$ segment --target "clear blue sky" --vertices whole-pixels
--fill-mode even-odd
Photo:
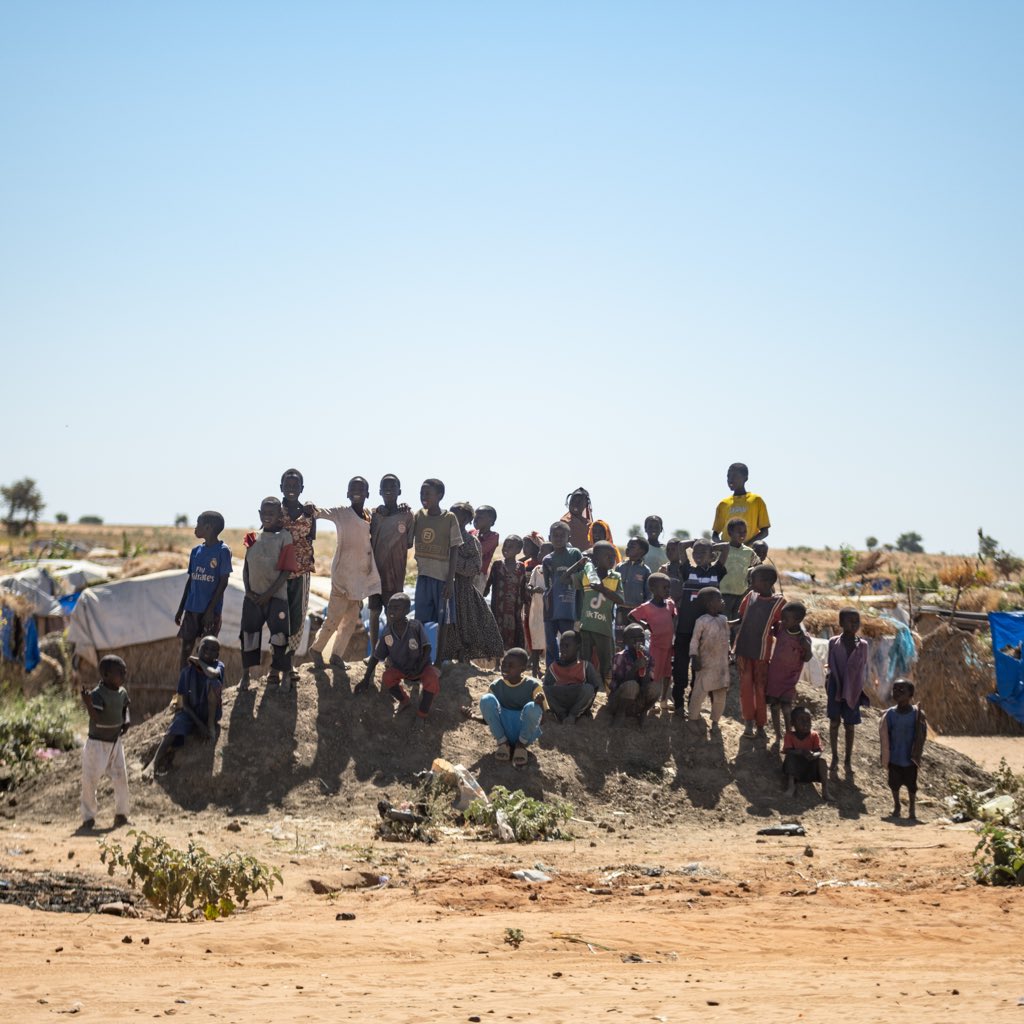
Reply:
[[[751,464],[750,487],[767,497],[776,545],[837,544],[919,530],[929,550],[972,550],[977,526],[1024,554],[1020,459],[1024,240],[1024,75],[1020,58],[1024,6],[1019,3],[584,3],[6,3],[0,18],[0,102],[4,140],[0,174],[0,317],[5,385],[0,479],[35,476],[52,513],[99,514],[112,522],[164,522],[211,506],[245,527],[288,465],[304,470],[310,499],[341,503],[349,476],[399,472],[412,502],[424,476],[444,478],[449,498],[496,505],[500,533],[547,527],[573,486],[588,485],[598,512],[620,532],[652,511],[695,533],[708,526],[731,460]]]

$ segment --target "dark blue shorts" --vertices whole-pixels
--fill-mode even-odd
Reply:
[[[418,575],[416,584],[413,614],[414,618],[422,623],[431,622],[441,623],[443,604],[441,595],[446,582],[422,575]],[[448,602],[446,622],[452,624],[455,620],[454,598],[450,597]]]
[[[826,685],[827,703],[827,717],[831,722],[841,718],[844,725],[860,725],[862,720],[859,706],[852,708],[837,696],[835,684],[830,680]]]

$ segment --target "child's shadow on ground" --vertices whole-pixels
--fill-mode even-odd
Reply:
[[[671,790],[684,789],[692,806],[710,811],[717,807],[724,791],[733,780],[732,771],[725,753],[721,730],[708,731],[701,723],[690,723],[681,715],[671,721],[671,749],[676,773],[669,784]]]

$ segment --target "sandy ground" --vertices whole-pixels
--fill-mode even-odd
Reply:
[[[233,1021],[523,1021],[750,1019],[753,1015],[779,1021],[962,1021],[1019,1018],[1018,997],[1024,995],[1024,965],[999,939],[1023,904],[1019,892],[977,887],[968,876],[975,835],[969,826],[940,823],[938,803],[926,799],[919,826],[898,825],[870,816],[809,824],[806,839],[756,836],[763,821],[700,827],[602,830],[589,822],[574,822],[575,840],[512,847],[447,835],[438,845],[369,843],[370,818],[340,823],[253,815],[237,834],[224,832],[225,817],[210,811],[187,824],[212,851],[238,845],[282,866],[286,883],[271,898],[226,921],[185,924],[0,908],[5,950],[0,967],[0,1020],[54,1020],[54,1014],[75,1013],[83,1019],[114,1021],[166,1016]],[[0,830],[0,861],[5,869],[98,870],[95,838],[70,835],[66,824],[6,822]],[[315,895],[308,880],[344,886],[366,869],[390,876],[389,887]],[[551,883],[531,885],[509,877],[512,870],[540,863],[553,870]],[[518,950],[503,942],[506,928],[521,929],[525,939]],[[163,821],[160,830],[181,840],[190,834]],[[356,913],[355,921],[336,921],[341,911]]]
[[[935,740],[970,757],[984,768],[991,771],[996,769],[1003,758],[1016,774],[1024,774],[1024,737],[1014,736],[932,736]]]

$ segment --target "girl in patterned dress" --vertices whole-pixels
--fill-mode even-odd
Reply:
[[[523,548],[523,541],[518,535],[509,534],[502,545],[502,559],[492,562],[484,592],[485,598],[490,592],[492,613],[499,627],[505,649],[523,648],[525,644],[523,609],[526,602],[528,571],[517,559]]]
[[[441,660],[468,662],[472,659],[499,659],[505,652],[499,627],[486,602],[474,584],[475,577],[480,572],[482,561],[480,542],[466,530],[474,516],[474,507],[464,501],[450,506],[450,512],[456,516],[463,538],[463,544],[457,548],[454,585],[455,620],[445,632],[444,649],[441,653]]]
[[[281,479],[280,486],[283,497],[284,528],[292,535],[295,555],[298,570],[292,573],[287,582],[287,600],[289,612],[289,638],[287,646],[288,653],[293,655],[299,646],[308,609],[310,575],[314,569],[313,541],[316,537],[316,520],[311,507],[298,501],[304,486],[302,472],[292,468],[285,471]],[[294,666],[291,671],[291,682],[294,687],[300,676]]]

